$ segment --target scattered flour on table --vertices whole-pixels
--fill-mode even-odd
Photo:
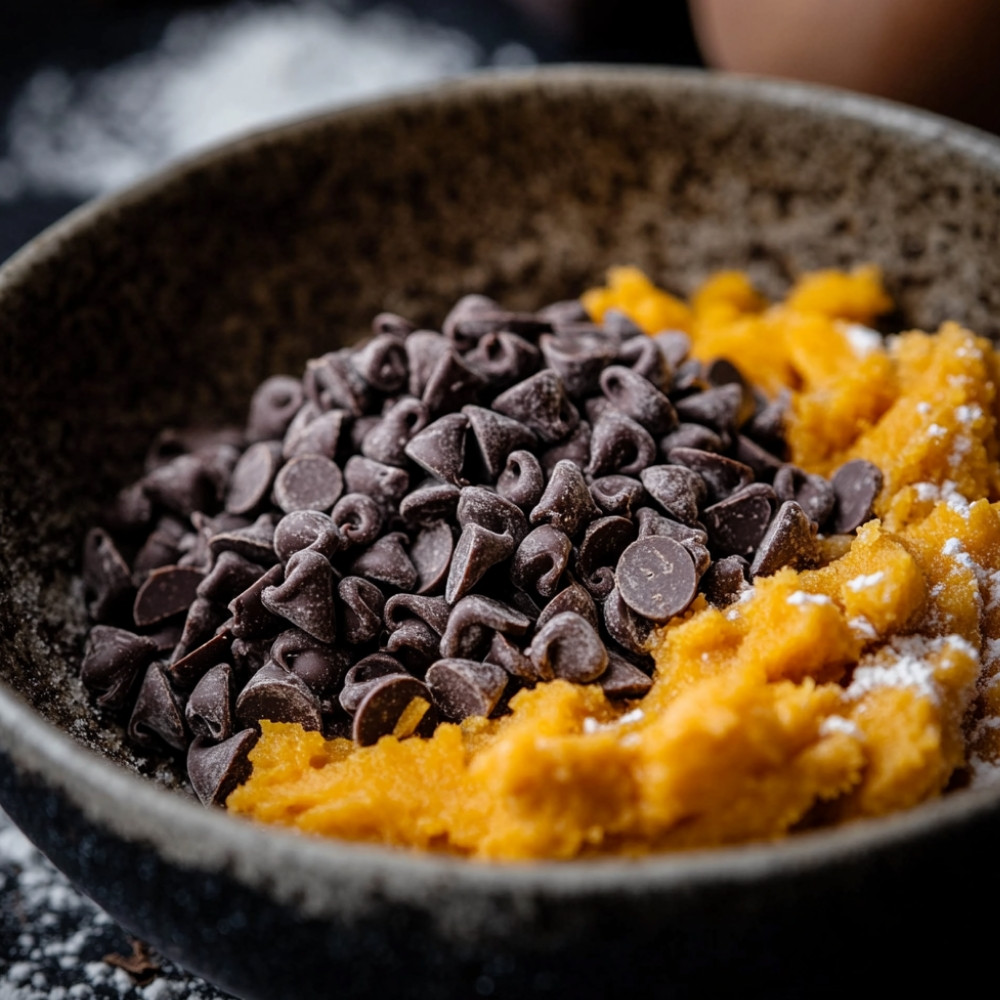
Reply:
[[[347,103],[419,86],[489,65],[531,65],[534,55],[518,42],[501,45],[494,53],[484,53],[468,35],[387,7],[358,14],[345,5],[315,0],[297,0],[285,5],[238,4],[220,11],[187,13],[172,20],[156,49],[94,73],[75,77],[56,67],[38,71],[27,83],[9,115],[6,158],[0,158],[0,203],[28,192],[89,197],[130,184],[172,160],[248,130]]]

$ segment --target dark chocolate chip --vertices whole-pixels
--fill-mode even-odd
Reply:
[[[577,398],[592,394],[598,390],[599,378],[602,370],[615,359],[617,344],[605,336],[583,334],[575,336],[542,335],[539,339],[539,345],[547,366],[559,375],[568,394]]]
[[[261,721],[297,723],[307,730],[318,731],[322,729],[322,716],[319,700],[303,679],[270,660],[254,674],[243,688],[236,700],[235,713],[241,724],[248,727],[257,727]]]
[[[422,596],[414,594],[396,594],[385,603],[384,617],[388,628],[392,633],[409,620],[418,620],[429,625],[439,638],[443,634],[448,624],[450,611],[449,606],[443,598]]]
[[[368,545],[378,537],[384,524],[383,508],[371,497],[363,493],[352,492],[344,495],[335,505],[330,517],[341,539],[349,546],[361,546]]]
[[[567,568],[572,550],[572,542],[566,534],[549,524],[544,524],[527,533],[515,553],[511,564],[510,577],[513,583],[523,590],[537,593],[546,598],[552,597],[558,590],[563,574]]]
[[[370,411],[374,391],[360,376],[350,362],[350,351],[339,350],[308,361],[303,379],[303,386],[307,397],[323,411],[341,409],[356,417]]]
[[[698,474],[683,466],[675,465],[657,465],[641,471],[640,479],[647,492],[663,509],[670,517],[687,524],[695,524],[698,520],[699,507],[704,501],[706,494],[706,488],[703,480]]]
[[[686,360],[691,348],[691,341],[687,334],[680,331],[671,330],[657,333],[651,338],[663,355],[666,362],[671,370],[675,370]]]
[[[499,495],[514,503],[524,511],[530,510],[538,503],[544,491],[545,485],[545,477],[538,459],[529,451],[519,450],[511,453],[508,457],[504,468],[498,477],[496,487]]]
[[[863,459],[855,459],[844,464],[834,473],[831,482],[836,498],[836,503],[832,520],[832,530],[837,533],[850,533],[872,517],[874,502],[882,488],[883,478],[881,470],[872,463]]]
[[[425,484],[406,495],[400,502],[399,513],[410,526],[419,525],[430,526],[442,521],[446,521],[454,517],[460,493],[460,488],[450,483],[427,480]]]
[[[716,556],[739,555],[750,558],[761,543],[770,523],[774,502],[772,490],[764,484],[752,484],[742,491],[704,510],[701,517],[709,535],[709,543]]]
[[[128,735],[133,742],[146,749],[159,749],[162,742],[178,750],[184,750],[188,744],[188,736],[183,715],[183,704],[172,688],[161,664],[153,662],[146,670],[128,725]]]
[[[350,663],[350,658],[346,651],[321,642],[299,629],[289,629],[277,636],[271,646],[270,657],[281,667],[294,673],[303,680],[314,693],[321,698],[329,696],[339,685]]]
[[[232,640],[230,629],[232,625],[227,622],[222,625],[217,633],[198,646],[176,659],[165,668],[170,680],[180,689],[189,691],[211,667],[231,657],[230,647]],[[176,657],[177,646],[173,652]]]
[[[645,378],[630,368],[619,365],[608,366],[601,374],[600,382],[603,393],[616,409],[630,417],[653,435],[664,435],[677,425],[677,414],[669,399]]]
[[[226,663],[219,663],[208,670],[197,683],[189,696],[185,710],[186,721],[193,736],[216,743],[227,739],[233,734],[232,699],[234,688],[232,667]]]
[[[476,594],[467,596],[455,604],[440,641],[440,656],[445,657],[472,657],[486,652],[492,633],[499,632],[506,635],[521,636],[526,634],[531,625],[531,620],[518,610],[495,599]]]
[[[386,311],[376,315],[372,322],[372,331],[374,335],[387,334],[405,340],[416,328],[414,324],[406,318],[395,313]]]
[[[465,462],[466,434],[469,423],[468,417],[463,413],[448,413],[427,426],[409,440],[404,450],[407,456],[436,478],[457,486],[467,485],[468,481],[463,474]]]
[[[616,410],[610,410],[602,415],[594,426],[591,434],[589,460],[586,469],[587,474],[597,477],[618,473],[625,475],[634,475],[655,463],[657,454],[657,447],[651,435],[633,419]]]
[[[246,429],[247,440],[254,442],[281,439],[304,401],[304,395],[301,380],[285,375],[276,375],[264,380],[254,392],[250,403]]]
[[[195,597],[188,609],[181,637],[170,658],[175,662],[183,658],[216,635],[217,629],[228,619],[228,612],[224,605],[217,604],[205,598]]]
[[[347,461],[344,467],[344,480],[348,493],[358,493],[368,495],[385,508],[396,506],[409,489],[409,475],[406,470],[391,466],[354,454]]]
[[[343,640],[352,645],[362,645],[376,638],[381,631],[385,601],[382,591],[373,583],[361,577],[347,576],[338,583],[337,590],[341,605],[343,625]]]
[[[668,455],[669,462],[684,466],[699,474],[706,485],[708,503],[714,503],[743,488],[754,480],[753,470],[749,466],[720,454],[693,448],[673,448]]]
[[[719,607],[724,607],[734,603],[747,588],[750,574],[748,561],[739,555],[731,555],[713,562],[700,581],[700,586],[707,599],[713,604]]]
[[[392,532],[377,539],[354,560],[351,566],[352,574],[405,591],[412,591],[419,581],[418,572],[406,551],[407,536],[401,532]]]
[[[175,564],[182,555],[181,541],[184,534],[183,529],[177,530],[179,523],[170,518],[163,518],[146,539],[133,562],[133,580],[137,583],[141,583],[152,569]],[[98,618],[102,617],[92,610],[92,617]],[[84,573],[86,581],[88,573],[85,563]]]
[[[690,541],[703,545],[708,543],[708,534],[700,524],[696,523],[692,525],[682,523],[662,515],[649,507],[642,507],[636,513],[636,519],[638,526],[638,537],[643,538],[649,535],[660,535],[672,538],[684,544]]]
[[[737,384],[729,384],[711,388],[677,400],[675,404],[678,417],[685,422],[698,423],[709,426],[718,431],[731,431],[739,427],[739,419],[743,402],[743,388]]]
[[[129,567],[108,533],[100,528],[93,528],[86,534],[82,562],[82,573],[85,586],[91,597],[89,609],[92,618],[99,622],[107,622],[127,618],[129,607],[133,602],[135,592]]]
[[[623,310],[613,307],[605,311],[602,321],[602,327],[614,340],[621,341],[639,337],[644,334],[642,328],[629,316]]]
[[[534,525],[546,523],[562,531],[572,539],[581,534],[588,523],[600,514],[578,466],[572,462],[564,460],[556,463],[544,492],[537,505],[532,509],[529,520]]]
[[[409,555],[418,575],[416,593],[423,595],[431,593],[443,587],[448,574],[454,547],[454,540],[450,526],[442,520],[423,527],[417,532],[410,546]]]
[[[609,651],[607,668],[597,681],[606,697],[613,700],[639,698],[645,696],[652,687],[653,681],[646,673],[617,653]]]
[[[618,350],[617,363],[630,368],[643,377],[662,392],[668,391],[670,384],[671,368],[667,363],[663,353],[650,337],[636,336],[623,341]]]
[[[447,338],[436,332],[425,330],[416,330],[407,337],[405,344],[409,374],[409,382],[408,386],[410,395],[418,398],[422,397],[428,381],[440,358],[453,350],[452,345]]]
[[[620,474],[599,477],[590,484],[590,491],[598,507],[607,514],[631,517],[636,509],[648,500],[648,495],[638,479]]]
[[[384,652],[377,652],[369,655],[361,659],[350,668],[344,678],[344,685],[339,697],[340,704],[345,711],[353,714],[370,690],[376,686],[386,677],[397,675],[407,676],[407,672],[398,659]]]
[[[379,392],[394,393],[398,391],[408,382],[408,367],[405,349],[399,338],[387,333],[370,338],[354,350],[350,356],[351,363],[363,380]]]
[[[595,629],[585,618],[572,612],[564,612],[553,617],[537,630],[527,651],[528,656],[540,676],[561,678],[577,683],[586,683],[596,679],[605,671],[608,661],[608,652]]]
[[[662,624],[686,610],[697,593],[698,579],[694,560],[687,548],[673,539],[663,536],[650,535],[631,544],[623,552],[616,568],[617,589],[626,605],[637,614],[657,624]]]
[[[319,455],[300,455],[288,461],[279,471],[274,481],[273,496],[276,504],[287,513],[298,510],[330,510],[343,493],[344,479],[339,467],[329,458]]]
[[[432,414],[451,411],[466,404],[475,402],[486,385],[486,380],[477,372],[470,368],[454,350],[449,350],[439,358],[430,373],[423,391],[422,400]]]
[[[557,331],[564,326],[584,322],[589,319],[587,311],[578,298],[561,300],[548,304],[536,312],[540,318],[550,322]]]
[[[783,457],[786,450],[785,437],[785,420],[791,397],[784,391],[779,397],[761,407],[742,429],[743,433],[777,457]]]
[[[530,660],[521,649],[509,640],[501,633],[494,633],[489,651],[486,656],[485,661],[502,667],[507,673],[516,678],[533,684],[543,679],[537,675],[536,669]]]
[[[470,293],[460,297],[452,306],[444,318],[442,325],[442,330],[445,337],[454,342],[460,339],[457,329],[458,324],[488,316],[494,316],[502,312],[500,305],[497,301],[485,295],[478,293]]]
[[[507,534],[511,539],[516,547],[527,533],[527,523],[523,512],[516,504],[483,487],[466,487],[461,492],[456,511],[456,519],[459,526],[463,528],[471,524],[477,524],[497,534]]]
[[[491,663],[459,658],[443,658],[432,664],[426,673],[426,682],[436,705],[446,717],[459,721],[474,716],[488,717],[497,705],[508,683],[508,673],[501,667]]]
[[[539,456],[540,463],[546,475],[550,475],[557,464],[561,461],[570,461],[581,469],[588,463],[590,457],[591,441],[591,426],[589,422],[581,419],[570,435],[560,442],[545,449]]]
[[[786,566],[801,570],[811,568],[817,564],[818,552],[815,540],[815,528],[799,504],[794,501],[785,501],[778,510],[759,545],[750,570],[752,576],[769,576]]]
[[[318,552],[328,559],[337,553],[343,543],[336,524],[330,516],[314,509],[303,509],[289,512],[276,525],[273,538],[274,549],[279,558],[285,563],[297,552],[308,549]]]
[[[188,517],[195,511],[208,509],[215,504],[216,488],[202,461],[193,455],[183,454],[148,473],[143,480],[143,487],[148,496],[163,507],[184,517]]]
[[[604,625],[610,637],[624,649],[632,653],[641,654],[646,653],[646,643],[652,630],[652,624],[646,619],[634,613],[623,600],[617,586],[605,599],[602,606]]]
[[[389,409],[378,423],[367,433],[362,441],[360,450],[364,456],[384,464],[402,467],[406,465],[407,457],[405,450],[407,443],[427,426],[429,418],[427,409],[421,401],[412,397],[404,397]]]
[[[416,619],[410,619],[392,632],[386,643],[386,650],[399,658],[411,673],[422,675],[430,664],[438,658],[440,638],[429,625]]]
[[[836,496],[833,485],[821,476],[807,473],[793,465],[782,465],[774,475],[774,488],[777,498],[782,501],[795,500],[802,508],[811,521],[818,525],[825,524],[833,511],[836,503]]]
[[[543,442],[556,443],[569,435],[579,423],[579,413],[570,401],[560,376],[550,369],[544,369],[504,391],[493,401],[493,409],[520,422],[536,433]]]
[[[233,551],[250,561],[262,565],[269,566],[276,562],[278,558],[273,546],[274,520],[271,514],[263,513],[251,525],[237,529],[220,531],[209,539],[209,547],[212,554],[217,555],[224,551]]]
[[[781,459],[767,450],[744,434],[738,434],[735,438],[732,451],[732,457],[748,466],[752,469],[757,480],[767,482],[771,482],[782,465]]]
[[[246,678],[261,668],[270,657],[270,649],[273,642],[272,634],[263,638],[250,639],[234,638],[230,644],[230,654],[233,664],[241,678]],[[180,665],[174,664],[175,669]]]
[[[128,702],[140,673],[144,671],[158,654],[157,644],[152,639],[118,628],[99,624],[92,627],[87,639],[81,671],[81,680],[90,691],[98,695],[98,704],[113,710],[123,709]]]
[[[574,582],[558,593],[548,602],[537,618],[536,627],[540,628],[557,615],[566,612],[573,612],[585,618],[596,630],[599,626],[599,621],[597,607],[593,598],[583,586],[578,583]]]
[[[674,448],[691,448],[720,453],[724,450],[724,443],[719,434],[707,427],[692,423],[681,423],[674,431],[662,438],[659,443],[660,452],[666,457]]]
[[[281,565],[275,565],[228,604],[228,608],[233,616],[232,633],[234,637],[244,639],[257,639],[275,635],[282,626],[282,619],[272,614],[263,604],[261,596],[264,589],[278,584],[282,581],[284,573]]]
[[[252,768],[248,758],[259,737],[255,729],[247,729],[221,743],[212,745],[199,740],[193,741],[188,750],[186,763],[188,775],[195,793],[204,806],[223,805],[233,790],[249,778]]]
[[[434,709],[430,693],[426,685],[410,675],[391,675],[369,690],[355,711],[352,729],[354,741],[361,746],[375,745],[382,736],[392,735],[412,703],[418,699],[428,706],[412,731],[413,735],[430,735],[436,725],[437,713]]]
[[[305,549],[291,555],[286,565],[284,579],[280,584],[265,587],[261,593],[261,601],[266,609],[290,622],[322,642],[333,643],[336,637],[336,626],[334,596],[334,574],[330,561],[316,551]]]
[[[599,599],[605,597],[615,585],[614,568],[623,552],[636,539],[636,526],[630,519],[618,516],[608,516],[596,519],[588,526],[577,556],[576,569],[582,583],[593,596]]]
[[[476,345],[463,356],[466,364],[485,378],[494,392],[514,384],[534,373],[539,367],[539,350],[522,337],[508,331],[500,331],[485,334]]]
[[[198,587],[205,575],[193,569],[169,566],[153,570],[136,593],[133,609],[133,615],[136,625],[142,627],[154,624],[186,611],[196,597]]]
[[[535,447],[536,437],[532,431],[515,419],[479,406],[467,405],[462,410],[475,437],[487,479],[494,483],[503,471],[509,456],[513,451]]]
[[[198,597],[205,598],[219,604],[226,604],[236,596],[244,591],[265,573],[265,567],[250,561],[233,551],[223,551],[218,554],[210,571],[199,584],[196,592]]]
[[[515,550],[516,542],[510,533],[499,534],[477,523],[468,523],[463,529],[453,554],[445,589],[446,600],[451,604],[456,602],[473,588],[490,568],[508,558]]]
[[[282,456],[287,460],[305,454],[320,455],[333,460],[336,456],[345,427],[350,415],[344,410],[338,409],[316,414],[306,421],[305,417],[300,425],[296,418],[284,438]],[[306,417],[311,414],[303,408]]]

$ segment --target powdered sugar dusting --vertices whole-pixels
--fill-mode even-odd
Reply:
[[[786,603],[793,606],[822,605],[827,605],[832,604],[832,600],[826,595],[822,594],[815,594],[799,590],[793,593],[786,599]]]

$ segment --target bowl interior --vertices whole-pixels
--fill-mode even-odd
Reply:
[[[1000,155],[997,143],[932,118],[821,91],[692,74],[570,69],[516,77],[488,77],[321,118],[236,144],[110,201],[82,211],[13,260],[0,276],[0,678],[48,719],[80,741],[128,767],[175,782],[170,763],[138,757],[96,716],[76,676],[85,622],[78,573],[81,538],[102,504],[138,475],[145,449],[158,428],[242,420],[252,387],[269,373],[299,372],[306,359],[364,334],[373,315],[386,308],[432,324],[459,294],[480,290],[517,309],[575,295],[615,263],[637,263],[659,281],[682,293],[717,268],[745,268],[767,292],[778,293],[802,270],[872,261],[881,265],[906,320],[926,328],[953,317],[992,337],[1000,333]]]

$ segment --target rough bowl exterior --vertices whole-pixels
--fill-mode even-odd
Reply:
[[[485,77],[321,117],[232,144],[111,200],[85,208],[34,242],[0,271],[0,803],[54,862],[127,927],[179,962],[245,997],[609,996],[627,988],[680,997],[759,984],[788,995],[850,983],[871,958],[905,981],[891,950],[928,939],[947,963],[986,937],[966,920],[975,899],[1000,887],[989,859],[1000,832],[1000,792],[961,792],[905,815],[769,845],[630,861],[494,866],[311,840],[243,822],[194,804],[170,762],[137,757],[95,714],[76,677],[84,625],[78,555],[85,528],[118,486],[136,478],[147,443],[159,427],[241,419],[252,387],[269,373],[300,370],[305,359],[363,334],[372,315],[384,308],[432,321],[463,291],[484,291],[517,309],[572,295],[616,263],[634,263],[681,292],[718,267],[744,267],[772,293],[804,269],[872,261],[881,265],[906,319],[928,328],[952,317],[994,337],[1000,328],[1000,143],[942,120],[824,90],[692,73],[570,68]]]

